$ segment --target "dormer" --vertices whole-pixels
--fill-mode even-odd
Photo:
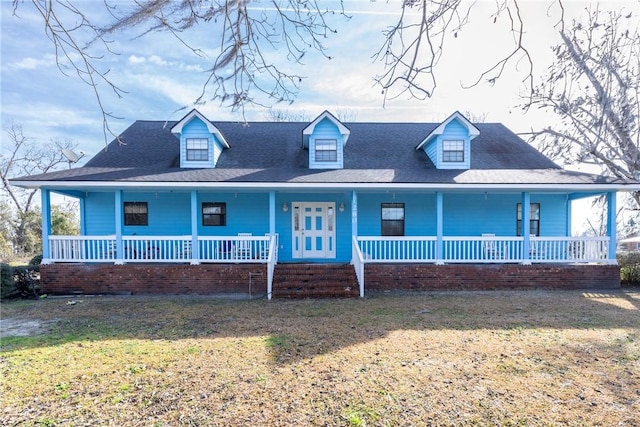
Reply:
[[[214,168],[224,148],[229,148],[228,144],[219,130],[205,117],[201,113],[194,109],[172,127],[170,131],[180,139],[180,168]]]
[[[344,149],[350,134],[350,130],[331,114],[327,111],[325,111],[306,127],[303,130],[303,148],[308,149],[309,155],[309,169],[339,169],[343,168],[343,157]]]
[[[456,111],[448,118],[434,129],[416,148],[424,150],[437,169],[470,169],[471,140],[478,136],[480,132],[477,127],[473,124],[460,113]]]

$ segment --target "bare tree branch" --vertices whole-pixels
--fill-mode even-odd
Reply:
[[[586,22],[575,21],[570,25],[560,26],[561,45],[554,48],[556,59],[539,85],[534,90],[532,98],[526,103],[525,108],[533,106],[553,113],[559,118],[559,123],[532,133],[532,138],[546,154],[565,163],[590,163],[599,166],[605,174],[624,179],[640,179],[640,30],[637,17],[631,13],[619,11],[605,13],[596,8],[587,10]],[[640,205],[640,193],[633,193],[634,201]]]

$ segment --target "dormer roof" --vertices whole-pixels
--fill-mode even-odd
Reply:
[[[435,137],[443,134],[447,125],[454,120],[457,120],[464,125],[467,129],[469,133],[469,139],[472,140],[480,134],[480,130],[463,115],[458,111],[456,111],[444,121],[441,123],[426,136],[415,148],[417,150],[421,149],[426,144]]]
[[[343,145],[346,145],[348,139],[350,134],[350,130],[341,122],[327,110],[322,113],[307,126],[303,130],[303,148],[308,148],[309,140],[309,136],[314,132],[316,125],[325,119],[329,118],[338,129],[340,133],[343,137]]]
[[[195,118],[200,119],[206,126],[209,132],[217,137],[222,144],[226,148],[230,148],[228,143],[222,134],[215,125],[211,122],[203,115],[195,109],[193,109],[173,126],[171,128],[171,133],[178,135],[182,133],[184,126],[191,122]]]

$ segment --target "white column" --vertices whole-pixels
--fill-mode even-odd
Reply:
[[[50,190],[42,188],[41,191],[41,202],[42,224],[42,264],[50,264],[51,262],[50,258],[51,258],[49,241],[49,237],[51,233],[51,215],[50,194]]]
[[[269,233],[271,236],[275,236],[276,231],[275,210],[275,192],[270,190],[269,195]]]
[[[443,239],[443,192],[436,192],[436,265],[443,265],[444,263],[443,257],[444,257],[443,248],[444,250]]]
[[[198,230],[198,204],[197,191],[192,189],[190,196],[191,229],[191,236],[192,240],[191,251],[191,265],[196,265],[200,264],[199,259],[200,258],[199,253]]]
[[[522,256],[523,260],[522,264],[528,265],[531,264],[530,259],[530,220],[531,216],[530,207],[530,192],[523,192],[522,195],[521,206],[522,220],[521,229],[521,233],[523,237],[523,252]]]
[[[115,190],[115,224],[116,246],[116,259],[115,264],[120,265],[124,264],[124,251],[122,237],[123,211],[123,190]]]
[[[608,258],[608,263],[613,264],[617,264],[616,254],[617,244],[617,236],[616,232],[617,222],[616,192],[607,192],[607,236],[609,237]]]
[[[358,211],[357,194],[354,190],[352,193],[351,209],[352,217],[352,238],[358,236]]]

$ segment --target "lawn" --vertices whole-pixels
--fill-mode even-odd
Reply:
[[[165,297],[153,296],[57,298],[2,303],[3,335],[0,356],[0,424],[13,426],[96,425],[131,426],[168,426],[263,425],[272,426],[546,425],[640,426],[640,292],[633,290],[590,292],[573,291],[437,292],[377,295],[355,300],[245,301],[200,297]]]

